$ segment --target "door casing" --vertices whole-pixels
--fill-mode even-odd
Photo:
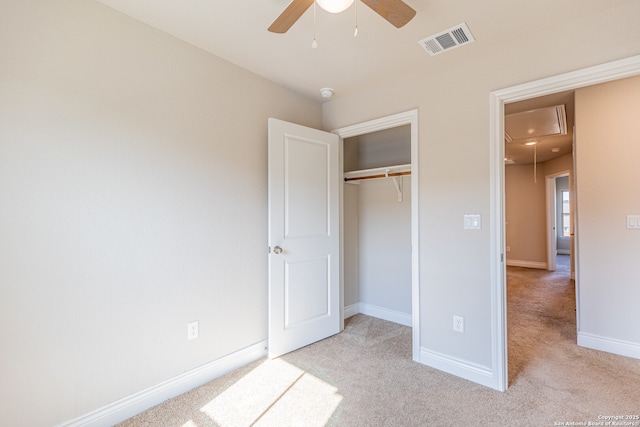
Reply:
[[[640,75],[640,54],[631,57],[503,89],[490,92],[490,99],[490,239],[491,315],[492,358],[493,388],[504,392],[508,387],[506,331],[506,264],[504,259],[506,243],[504,193],[504,104],[515,102],[630,77]],[[576,271],[577,322],[580,318],[579,291],[579,246],[577,238],[574,248]],[[574,188],[578,188],[579,171],[574,167]],[[579,223],[577,214],[574,218],[577,236]],[[577,190],[574,199],[579,200]],[[577,151],[574,146],[574,157]],[[580,206],[576,206],[576,214]]]
[[[546,205],[546,218],[547,240],[547,270],[552,271],[556,271],[557,239],[557,227],[561,226],[557,223],[556,182],[556,178],[571,175],[569,170],[564,171],[548,175],[545,177],[546,181],[545,191]]]

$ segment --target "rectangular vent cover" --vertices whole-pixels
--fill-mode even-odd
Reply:
[[[545,107],[517,113],[506,114],[504,123],[505,129],[505,141],[510,142],[517,140],[529,140],[546,136],[567,135],[567,122],[565,104],[555,106]]]
[[[471,33],[465,22],[449,29],[419,41],[419,44],[432,56],[433,56],[458,47],[475,42],[475,39]]]

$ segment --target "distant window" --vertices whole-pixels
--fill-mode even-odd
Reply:
[[[562,237],[570,237],[570,200],[569,191],[563,189],[562,194]]]

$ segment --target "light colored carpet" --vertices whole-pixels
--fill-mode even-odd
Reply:
[[[362,315],[347,318],[345,332],[271,361],[262,359],[162,404],[124,422],[121,427],[154,426],[432,426],[552,426],[570,422],[597,423],[599,416],[640,413],[640,361],[576,346],[574,292],[566,268],[561,265],[556,273],[520,268],[508,268],[509,377],[511,386],[503,394],[411,361],[411,328]]]

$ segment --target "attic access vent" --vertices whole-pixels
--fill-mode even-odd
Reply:
[[[505,141],[511,142],[515,140],[523,140],[546,136],[567,135],[567,124],[565,104],[555,106],[547,107],[517,113],[507,114],[505,117]]]
[[[458,47],[475,42],[475,39],[466,24],[467,23],[463,23],[435,35],[426,38],[417,42],[432,56],[433,56]]]

